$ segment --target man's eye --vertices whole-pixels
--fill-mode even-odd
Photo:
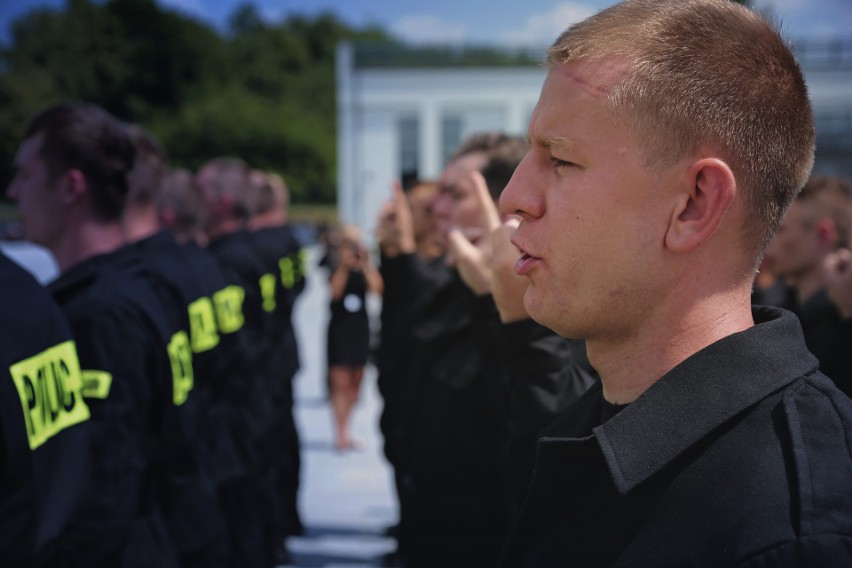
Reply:
[[[553,156],[550,156],[550,161],[554,168],[558,168],[567,167],[573,166],[574,164],[570,162],[562,160]]]

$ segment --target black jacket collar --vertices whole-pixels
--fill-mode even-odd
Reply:
[[[601,450],[617,490],[625,494],[661,469],[723,423],[802,376],[814,372],[818,365],[816,358],[806,349],[798,320],[793,314],[776,308],[755,308],[754,313],[756,326],[724,338],[693,355],[663,376],[628,407],[603,425],[588,424]],[[570,409],[542,433],[543,441],[564,441],[589,442],[589,437],[576,439],[577,428],[570,426],[573,416],[599,416],[588,407],[600,407],[602,392],[598,386],[577,402],[577,415]]]

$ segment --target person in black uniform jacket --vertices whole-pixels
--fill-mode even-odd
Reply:
[[[146,270],[155,281],[163,299],[180,318],[184,329],[188,331],[192,360],[194,395],[201,400],[200,416],[202,437],[199,438],[201,467],[196,483],[176,485],[173,510],[181,512],[179,518],[169,520],[181,537],[175,538],[183,566],[242,565],[224,536],[226,520],[215,492],[223,490],[221,486],[244,479],[246,475],[245,451],[248,446],[242,433],[245,429],[238,413],[246,408],[245,386],[248,366],[241,366],[239,349],[233,333],[217,324],[215,298],[228,287],[214,258],[195,245],[180,246],[173,232],[161,227],[161,212],[158,202],[160,191],[169,191],[182,180],[191,185],[191,177],[185,174],[168,179],[168,156],[158,140],[138,126],[128,124],[127,128],[136,149],[136,162],[130,176],[130,189],[123,219],[125,234],[144,259]],[[199,198],[193,208],[197,211],[201,204]]]
[[[280,390],[282,382],[273,353],[277,346],[274,342],[273,319],[266,310],[260,282],[268,272],[254,247],[248,225],[256,200],[248,165],[241,160],[233,158],[216,158],[203,165],[195,175],[195,182],[199,187],[205,205],[206,217],[207,250],[215,257],[228,283],[229,301],[238,320],[232,322],[242,328],[247,340],[248,356],[255,371],[247,388],[249,399],[245,418],[256,455],[250,474],[256,483],[242,487],[244,493],[240,501],[245,510],[242,526],[243,556],[252,556],[250,566],[274,566],[283,545],[275,540],[274,518],[276,502],[272,485],[275,446],[270,443],[281,410],[275,406],[274,393]]]
[[[257,199],[249,224],[251,229],[250,242],[266,268],[260,282],[264,310],[272,319],[271,325],[273,346],[271,367],[277,374],[276,390],[270,394],[277,410],[275,423],[270,436],[270,453],[275,461],[270,472],[272,489],[277,502],[274,508],[275,540],[282,543],[287,536],[303,534],[303,525],[297,508],[300,464],[300,444],[293,412],[293,380],[300,367],[298,343],[292,321],[292,314],[295,301],[305,288],[305,252],[287,221],[289,193],[283,179],[279,175],[255,170],[250,173]],[[287,554],[279,555],[279,563],[285,563]]]
[[[523,303],[531,318],[565,336],[586,338],[588,358],[602,379],[539,434],[535,471],[523,506],[497,566],[843,566],[852,564],[852,403],[817,367],[817,359],[807,351],[796,316],[782,310],[749,305],[754,271],[785,210],[809,177],[814,155],[814,123],[803,76],[787,44],[765,19],[738,4],[724,0],[625,0],[567,29],[548,51],[549,72],[528,130],[532,148],[500,198],[501,211],[522,218],[510,241],[519,249],[515,271],[529,280]]]
[[[826,287],[826,277],[823,266],[827,256],[842,247],[848,246],[848,238],[852,216],[852,190],[848,181],[838,177],[813,175],[788,210],[766,253],[778,274],[784,278],[792,293],[792,301],[786,307],[797,315],[802,325],[808,349],[820,360],[820,370],[837,383],[838,387],[848,395],[852,395],[852,358],[849,354],[849,342],[852,338],[852,322],[845,319],[829,296]]]
[[[91,482],[70,519],[65,559],[87,566],[176,566],[175,549],[161,517],[168,481],[183,466],[191,467],[194,456],[189,445],[193,434],[191,417],[177,411],[176,396],[190,403],[191,361],[185,348],[185,339],[161,306],[149,282],[141,276],[139,258],[124,243],[120,222],[127,191],[127,177],[133,165],[134,148],[122,125],[102,109],[92,105],[57,105],[41,112],[30,122],[16,159],[19,170],[8,192],[17,203],[28,238],[53,252],[61,274],[50,286],[50,292],[67,315],[75,338],[84,379],[83,392],[91,413]]]
[[[515,471],[509,455],[509,394],[498,357],[499,343],[492,330],[499,318],[488,288],[480,289],[460,270],[444,268],[447,278],[424,296],[410,299],[420,305],[407,352],[399,356],[407,365],[399,371],[398,415],[402,418],[399,430],[402,440],[396,466],[401,485],[399,546],[406,566],[489,566],[494,562],[508,530],[517,499],[513,489]],[[527,149],[523,141],[498,134],[486,134],[471,138],[458,150],[442,176],[442,191],[433,206],[444,235],[464,231],[469,239],[484,235],[481,200],[488,200],[494,206],[489,189],[498,194]],[[479,171],[488,173],[489,186]],[[397,211],[394,216],[398,219],[406,218]],[[525,468],[518,463],[517,472]]]
[[[87,488],[90,476],[89,425],[90,411],[82,395],[82,377],[75,344],[65,316],[44,288],[25,270],[0,253],[0,288],[6,292],[0,305],[0,337],[0,361],[3,371],[0,395],[0,540],[4,566],[19,568],[63,565],[63,539],[71,515]]]
[[[196,242],[203,237],[203,200],[188,171],[176,170],[166,176],[158,191],[157,204],[159,221],[173,238],[157,237],[154,242],[171,253],[169,257],[183,266],[174,268],[174,274],[186,274],[187,278],[180,283],[180,294],[188,299],[193,298],[188,307],[194,363],[200,375],[210,379],[210,396],[211,430],[208,434],[210,468],[214,475],[229,531],[230,566],[250,566],[257,562],[257,525],[263,514],[256,499],[258,479],[253,471],[258,461],[255,439],[250,434],[247,419],[253,411],[249,395],[251,385],[256,384],[254,361],[249,358],[248,336],[241,323],[244,318],[231,304],[232,288],[214,256]],[[172,241],[177,241],[181,246],[175,247]]]
[[[368,252],[362,243],[360,231],[353,225],[344,225],[338,229],[331,255],[329,283],[331,301],[327,337],[327,359],[330,402],[332,406],[335,431],[335,446],[337,450],[358,449],[362,442],[349,434],[349,422],[352,411],[358,399],[365,366],[368,362],[370,345],[370,327],[366,304],[368,293],[381,294],[383,290],[383,282],[380,274],[370,260]]]
[[[441,240],[435,229],[431,205],[440,188],[437,182],[420,181],[404,192],[399,186],[394,186],[394,197],[383,205],[378,224],[378,240],[381,254],[380,271],[384,284],[380,322],[380,341],[377,353],[377,386],[383,402],[380,420],[380,429],[384,439],[384,455],[394,470],[395,487],[398,501],[401,497],[401,470],[398,466],[398,459],[402,451],[404,434],[398,401],[402,394],[405,377],[403,372],[410,349],[410,331],[417,318],[418,309],[429,303],[425,295],[431,290],[440,289],[440,283],[432,280],[449,277],[442,255]],[[389,529],[392,534],[398,532],[398,526]]]

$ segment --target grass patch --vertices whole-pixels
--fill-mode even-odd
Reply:
[[[291,204],[289,208],[288,217],[289,222],[293,224],[310,224],[316,226],[324,224],[332,226],[338,223],[338,214],[336,205],[326,204]]]

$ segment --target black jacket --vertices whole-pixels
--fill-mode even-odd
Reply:
[[[452,275],[442,256],[425,262],[413,254],[403,254],[391,258],[382,256],[380,270],[384,285],[380,323],[380,344],[377,354],[378,379],[377,385],[384,402],[379,426],[384,437],[384,453],[389,462],[396,468],[404,443],[405,391],[411,388],[412,373],[407,371],[406,366],[412,357],[414,346],[412,333],[416,322],[424,317],[424,311],[431,305],[432,295],[443,289],[451,279]]]
[[[254,371],[246,356],[245,338],[240,329],[226,334],[218,324],[216,298],[218,294],[227,294],[227,282],[216,260],[210,253],[194,244],[179,245],[170,233],[161,232],[135,244],[144,258],[148,269],[156,280],[158,290],[175,304],[181,315],[185,329],[189,330],[196,394],[202,397],[204,407],[203,458],[206,469],[211,473],[215,482],[220,483],[244,476],[252,455],[251,442],[245,434],[246,430],[244,415],[251,412],[246,391]]]
[[[91,411],[92,443],[92,485],[73,516],[71,527],[74,560],[81,565],[101,566],[172,565],[175,553],[163,521],[160,498],[169,457],[179,455],[187,440],[187,425],[179,413],[172,412],[175,380],[172,373],[167,348],[173,322],[162,311],[159,299],[148,284],[131,274],[140,266],[129,247],[88,259],[66,271],[49,286],[53,297],[66,313],[76,340],[84,381],[83,393]]]
[[[817,361],[806,349],[796,317],[774,307],[755,310],[756,326],[718,341],[679,364],[622,411],[601,425],[603,394],[598,385],[562,414],[540,435],[536,467],[526,502],[498,566],[628,566],[632,567],[697,566],[852,566],[852,402],[816,369]]]
[[[260,285],[264,310],[269,318],[273,344],[272,355],[274,359],[271,364],[283,381],[294,377],[300,366],[296,336],[292,323],[292,312],[296,299],[305,288],[305,255],[300,244],[288,225],[281,226],[262,228],[247,235],[248,240],[262,264],[264,271]]]
[[[76,348],[65,316],[44,288],[31,276],[0,252],[0,287],[4,292],[0,307],[0,369],[0,545],[3,566],[29,568],[45,564],[57,566],[62,552],[61,540],[70,518],[88,484],[90,475],[89,432],[90,411],[81,394],[82,381]]]
[[[538,433],[553,421],[558,412],[575,403],[598,379],[585,356],[585,341],[563,339],[553,331],[530,319],[525,319],[506,324],[495,324],[499,357],[506,378],[509,408],[507,440],[507,470],[513,515],[518,513],[531,479],[534,467]]]
[[[802,326],[805,341],[809,350],[818,358],[820,371],[833,380],[841,390],[852,397],[852,334],[852,320],[845,320],[823,289],[809,298],[803,303],[794,303],[790,309],[798,316]]]
[[[254,247],[251,234],[246,229],[212,239],[207,248],[217,260],[227,283],[233,300],[233,322],[246,339],[246,355],[255,370],[252,384],[247,386],[249,397],[248,410],[245,416],[253,438],[258,446],[275,425],[278,414],[275,402],[279,396],[283,380],[274,365],[272,352],[275,346],[273,319],[265,309],[260,281],[267,274],[267,270]],[[225,324],[225,331],[230,333],[232,326]],[[225,322],[219,320],[220,326]]]

